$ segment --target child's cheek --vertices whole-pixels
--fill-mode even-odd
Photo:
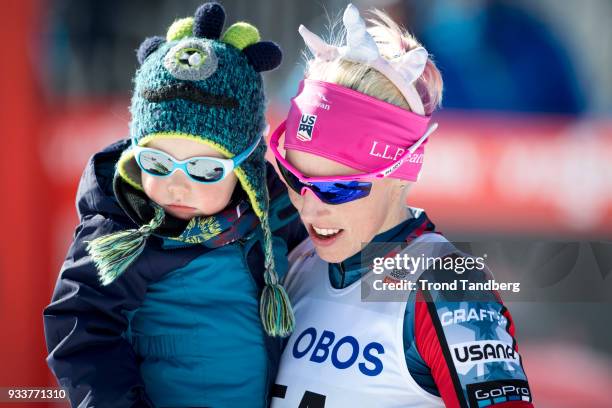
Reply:
[[[141,171],[141,178],[144,191],[147,196],[156,203],[161,204],[165,203],[165,198],[163,194],[163,191],[161,179],[150,175],[146,173]]]
[[[237,179],[230,177],[217,184],[207,185],[198,185],[195,190],[197,195],[196,204],[200,213],[204,215],[211,215],[217,213],[225,208],[228,204],[236,187]]]

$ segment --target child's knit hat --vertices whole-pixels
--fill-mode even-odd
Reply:
[[[148,37],[139,47],[137,55],[140,66],[134,79],[135,87],[132,98],[130,132],[133,144],[142,146],[156,138],[183,138],[206,144],[228,158],[236,156],[260,139],[265,127],[265,99],[261,72],[274,69],[280,64],[282,57],[281,49],[273,42],[261,41],[257,28],[245,22],[237,22],[223,31],[225,16],[224,8],[219,3],[206,3],[198,8],[194,16],[177,20],[169,28],[165,37]],[[234,170],[238,180],[261,224],[265,257],[265,283],[260,306],[261,319],[268,334],[284,336],[290,334],[293,326],[293,315],[287,296],[276,275],[272,250],[272,240],[268,217],[269,198],[266,184],[265,147],[263,140],[250,157]],[[128,148],[119,160],[115,178],[142,192],[141,174],[132,150]],[[155,216],[149,224],[131,232],[132,236],[139,231],[144,238],[138,248],[144,247],[144,239],[161,224],[164,216],[162,209],[157,208]],[[92,241],[92,257],[104,258],[102,244],[109,248],[112,244]],[[108,265],[108,258],[97,260],[99,269]],[[131,248],[134,244],[124,245]]]

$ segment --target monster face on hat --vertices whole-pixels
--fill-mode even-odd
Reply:
[[[265,100],[261,72],[273,69],[280,64],[282,56],[279,46],[271,42],[262,42],[256,28],[248,23],[240,22],[233,24],[222,34],[225,16],[222,6],[216,3],[207,3],[198,8],[194,16],[175,21],[168,30],[166,37],[150,37],[142,43],[137,54],[141,65],[134,79],[135,85],[131,106],[130,135],[134,144],[144,145],[155,138],[185,138],[209,145],[229,159],[241,153],[258,140],[265,127]],[[246,162],[234,170],[238,179],[248,196],[256,213],[260,218],[267,210],[267,194],[264,175],[265,169],[265,146],[263,142]],[[141,189],[140,171],[131,152],[127,150],[118,164],[119,176],[134,188]]]

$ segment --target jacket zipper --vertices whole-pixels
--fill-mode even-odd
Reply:
[[[342,262],[339,263],[339,267],[341,274],[341,279],[340,288],[344,288],[345,284],[345,272],[344,267]]]

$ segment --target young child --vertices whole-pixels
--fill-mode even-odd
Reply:
[[[276,375],[281,337],[289,335],[293,327],[293,313],[278,279],[287,269],[286,253],[306,236],[282,184],[264,158],[264,96],[261,72],[278,67],[282,54],[277,44],[261,41],[256,27],[240,21],[223,31],[225,12],[218,3],[206,3],[192,17],[179,20],[169,27],[166,37],[147,38],[137,52],[139,63],[131,105],[130,139],[114,143],[92,157],[82,177],[76,197],[80,222],[64,263],[50,305],[43,311],[48,354],[47,362],[75,407],[267,407],[269,385]]]

